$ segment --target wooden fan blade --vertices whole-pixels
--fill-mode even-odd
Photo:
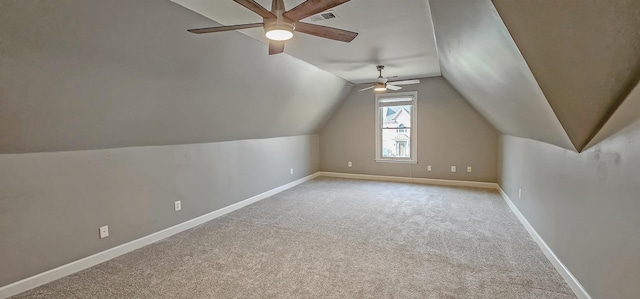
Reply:
[[[351,0],[307,0],[299,5],[283,14],[283,16],[288,18],[294,21],[300,20],[310,16],[324,11],[350,1]]]
[[[269,55],[279,54],[280,53],[284,52],[285,42],[283,41],[276,41],[270,40],[269,43]]]
[[[249,24],[234,25],[226,26],[210,27],[206,28],[192,29],[186,30],[188,31],[197,34],[216,32],[230,31],[235,30],[250,28],[261,27],[263,26],[263,23],[253,23]]]
[[[259,4],[253,0],[233,0],[237,3],[245,7],[264,18],[276,18],[276,16],[272,13]]]
[[[388,84],[387,83],[386,88],[394,91],[396,91],[402,89],[402,87]]]
[[[420,83],[420,80],[416,79],[412,79],[414,80],[408,80],[398,81],[388,82],[395,85],[407,85],[416,84]]]
[[[295,23],[295,31],[312,35],[333,40],[345,42],[351,42],[358,34],[358,33],[336,28],[306,23],[300,22]]]
[[[372,89],[375,87],[373,85],[359,90],[360,92],[363,91],[367,90]]]

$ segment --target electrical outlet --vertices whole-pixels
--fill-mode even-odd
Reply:
[[[99,228],[99,235],[100,239],[101,239],[105,238],[109,236],[109,233],[108,226],[103,226]]]
[[[522,198],[522,191],[523,190],[519,189],[518,194],[518,198]]]
[[[290,170],[290,174],[293,175],[294,174],[294,170],[292,167]]]
[[[467,167],[467,172],[470,172],[468,173],[472,172],[472,167],[470,166]]]
[[[348,167],[352,167],[352,163],[350,160],[348,163]]]
[[[427,171],[430,171],[428,172],[432,171],[432,166],[431,165],[427,165]]]
[[[181,209],[181,201],[175,201],[174,204],[174,210],[176,211],[180,211]]]
[[[456,172],[456,166],[451,166],[451,172],[454,173]]]

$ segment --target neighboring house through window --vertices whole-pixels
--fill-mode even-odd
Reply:
[[[406,129],[404,124],[400,124],[398,127],[397,132],[400,133],[406,133]]]
[[[416,127],[417,119],[415,113],[417,110],[417,92],[408,92],[381,94],[376,94],[376,162],[417,163],[416,150]]]

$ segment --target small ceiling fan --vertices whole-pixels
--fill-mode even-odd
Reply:
[[[254,23],[193,29],[187,31],[198,34],[227,31],[259,27],[264,27],[266,37],[269,39],[269,55],[277,54],[284,52],[285,41],[293,37],[294,32],[299,32],[333,40],[345,42],[351,42],[359,33],[336,28],[318,25],[302,22],[300,20],[313,15],[345,3],[351,0],[307,0],[289,11],[285,10],[284,4],[283,0],[273,0],[271,11],[269,11],[253,0],[233,0],[237,3],[249,9],[263,18],[263,23]]]
[[[368,90],[373,88],[375,92],[376,91],[385,91],[388,89],[396,91],[402,89],[401,85],[408,85],[421,83],[418,79],[398,81],[388,82],[388,79],[382,76],[382,72],[384,69],[383,65],[376,66],[379,73],[377,80],[374,85],[364,88],[358,91],[363,91]]]

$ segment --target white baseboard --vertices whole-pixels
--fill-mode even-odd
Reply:
[[[313,174],[265,192],[239,202],[187,221],[149,235],[109,249],[84,258],[16,282],[0,288],[0,298],[7,298],[80,271],[91,267],[127,253],[161,240],[204,223],[276,194],[317,177],[318,173]]]
[[[342,178],[427,184],[449,186],[458,186],[497,189],[516,216],[556,269],[574,291],[578,298],[585,299],[591,299],[589,294],[579,282],[557,257],[513,203],[505,192],[496,183],[433,179],[402,177],[357,174],[326,172],[317,172],[313,174],[220,209],[149,235],[56,268],[19,281],[0,288],[0,298],[6,298],[53,281],[91,267],[111,259],[156,242],[214,219],[271,196],[305,182],[320,176]]]
[[[579,299],[591,299],[591,297],[586,290],[576,278],[569,270],[559,259],[551,249],[544,241],[510,199],[500,186],[496,187],[504,200],[540,248],[548,259],[574,292]]]
[[[403,177],[385,176],[329,172],[318,172],[318,176],[368,180],[414,183],[450,186],[479,187],[478,188],[496,189],[513,212],[548,259],[563,278],[574,292],[579,299],[592,299],[586,290],[569,270],[559,259],[530,224],[524,216],[510,199],[506,193],[502,190],[498,184],[485,182],[464,181]]]
[[[356,179],[369,180],[382,181],[401,182],[412,183],[447,186],[453,186],[474,187],[478,188],[495,189],[499,186],[495,183],[471,181],[448,180],[440,179],[417,178],[407,177],[385,176],[376,175],[356,174],[348,173],[326,172],[318,172],[319,176],[342,178]]]

